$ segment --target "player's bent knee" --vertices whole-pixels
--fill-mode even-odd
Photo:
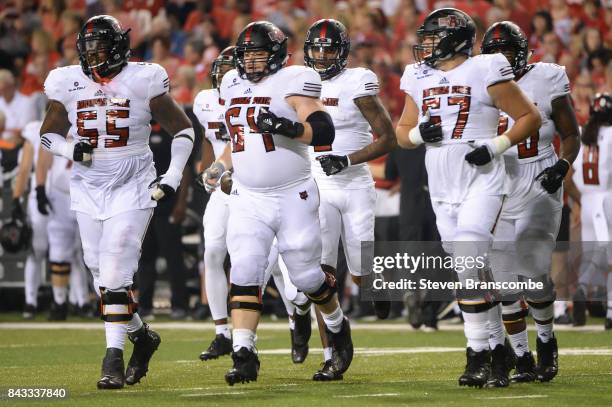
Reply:
[[[135,303],[132,290],[126,287],[115,290],[108,289],[102,286],[100,288],[100,311],[101,319],[107,322],[126,323],[130,321],[137,310],[137,304]]]
[[[245,286],[237,285],[232,283],[229,292],[230,297],[229,306],[230,310],[239,310],[261,312],[263,308],[262,300],[261,287],[259,286]]]
[[[309,290],[302,290],[305,294],[313,303],[318,304],[324,304],[330,301],[334,296],[337,290],[337,286],[335,276],[329,272],[323,271],[324,275],[324,280],[317,288]]]
[[[520,321],[527,317],[528,313],[528,309],[519,301],[502,301],[502,319],[504,323],[512,323]]]

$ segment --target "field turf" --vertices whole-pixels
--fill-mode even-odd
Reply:
[[[104,335],[100,321],[87,324],[71,325],[65,324],[60,328],[40,323],[18,326],[0,322],[0,405],[104,406],[139,407],[206,405],[274,406],[439,405],[490,405],[500,406],[521,404],[553,406],[612,406],[612,332],[605,332],[598,326],[584,332],[566,331],[557,333],[561,351],[559,376],[551,383],[520,384],[504,389],[476,389],[459,387],[456,382],[465,364],[463,332],[457,327],[433,333],[408,330],[405,324],[385,324],[383,331],[374,329],[372,324],[355,324],[353,335],[356,351],[353,364],[342,382],[324,383],[311,382],[311,377],[321,361],[320,346],[313,336],[311,354],[303,365],[292,365],[289,354],[289,337],[284,323],[267,323],[258,334],[258,347],[262,364],[258,382],[230,387],[224,381],[223,376],[232,363],[229,357],[202,363],[197,357],[214,335],[209,323],[183,325],[153,322],[151,326],[162,335],[162,343],[151,364],[148,376],[138,385],[117,391],[98,391],[95,387],[104,350]],[[17,387],[64,387],[70,393],[65,400],[6,400],[7,389]],[[125,359],[129,358],[131,346],[128,341]],[[531,333],[532,348],[536,338]]]

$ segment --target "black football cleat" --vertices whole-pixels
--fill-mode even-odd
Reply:
[[[491,356],[489,350],[485,350],[477,352],[468,347],[466,351],[467,364],[464,372],[459,379],[459,385],[462,386],[477,387],[482,388],[486,383],[489,377],[491,368],[490,363]]]
[[[101,377],[97,383],[97,389],[120,389],[124,387],[124,368],[123,351],[119,348],[107,348],[105,356],[102,363],[101,373]]]
[[[604,329],[607,330],[612,330],[612,319],[607,317],[604,325]]]
[[[532,352],[525,352],[522,356],[517,358],[516,364],[516,368],[514,374],[510,376],[511,383],[521,383],[532,382],[536,380],[535,361]]]
[[[222,356],[231,354],[232,350],[232,340],[227,338],[222,334],[217,334],[206,351],[204,351],[199,355],[200,360],[204,361],[216,359]]]
[[[128,337],[134,345],[132,354],[128,363],[125,375],[125,380],[126,384],[133,385],[139,382],[141,378],[146,376],[148,369],[149,362],[151,358],[161,342],[161,338],[155,331],[151,330],[147,324],[143,322],[143,327],[137,331],[132,333],[128,333]]]
[[[66,301],[64,304],[58,304],[54,301],[52,304],[50,312],[48,318],[49,321],[64,321],[67,319],[68,311],[68,305]]]
[[[343,378],[343,374],[339,373],[332,368],[332,362],[330,358],[329,360],[325,361],[321,368],[313,375],[313,381],[329,381],[342,380]]]
[[[512,363],[515,359],[510,357],[506,345],[498,344],[491,352],[491,364],[490,375],[484,387],[508,387],[510,383],[509,376],[509,371],[513,369]],[[509,351],[513,354],[512,350]]]
[[[295,325],[293,330],[290,329],[292,350],[291,354],[293,363],[302,363],[306,360],[309,350],[309,341],[312,332],[311,325],[311,317],[309,313],[305,315],[300,315],[294,312],[293,318]]]
[[[23,320],[31,320],[35,318],[36,312],[36,308],[34,305],[30,304],[26,304],[23,311],[22,316]]]
[[[535,369],[537,380],[541,382],[547,382],[552,380],[558,373],[558,346],[556,338],[554,335],[545,343],[541,341],[538,336],[536,343],[537,349],[537,364]]]
[[[260,367],[260,363],[256,353],[250,350],[245,347],[241,347],[238,351],[232,353],[233,364],[233,368],[228,371],[225,375],[225,380],[231,387],[236,383],[246,383],[257,380],[258,372]]]
[[[331,368],[337,375],[341,375],[348,370],[353,358],[354,350],[351,335],[350,325],[347,317],[343,317],[342,329],[337,333],[332,333],[326,326],[326,333],[332,349]]]
[[[420,297],[420,293],[416,291],[409,291],[406,295],[404,300],[406,309],[408,313],[407,319],[411,326],[415,329],[419,329],[424,322],[423,309],[422,302]]]

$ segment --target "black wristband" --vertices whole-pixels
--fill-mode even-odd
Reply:
[[[310,125],[312,129],[312,139],[310,145],[315,146],[331,145],[333,143],[335,136],[335,128],[331,117],[326,111],[316,111],[310,114],[306,120]]]

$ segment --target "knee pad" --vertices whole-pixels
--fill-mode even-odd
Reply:
[[[502,319],[504,323],[513,323],[525,318],[528,314],[528,309],[522,301],[502,301]]]
[[[476,314],[485,312],[497,306],[498,302],[476,301],[458,300],[458,304],[461,311],[465,313],[472,314]]]
[[[263,308],[261,288],[260,286],[241,286],[232,283],[229,292],[230,299],[229,306],[231,310],[236,309],[250,311],[261,312]],[[251,297],[249,298],[244,298],[240,300],[236,300],[235,297]]]
[[[333,297],[336,292],[337,288],[336,280],[334,275],[327,271],[323,270],[324,276],[324,280],[320,287],[312,292],[308,292],[304,291],[306,297],[310,299],[313,303],[318,304],[324,304],[330,301]]]
[[[524,294],[527,301],[530,306],[532,302],[537,303],[547,304],[553,302],[556,298],[556,293],[554,288],[554,284],[552,280],[549,275],[542,275],[532,279],[530,281],[542,283],[543,287],[541,290],[525,290]]]
[[[100,298],[100,313],[102,321],[109,322],[126,323],[130,321],[133,315],[137,310],[137,304],[135,303],[132,290],[126,287],[116,290],[111,290],[104,287],[99,287],[101,295]]]
[[[50,269],[52,276],[60,277],[62,278],[66,278],[66,279],[70,276],[71,268],[71,264],[68,262],[50,262]]]

